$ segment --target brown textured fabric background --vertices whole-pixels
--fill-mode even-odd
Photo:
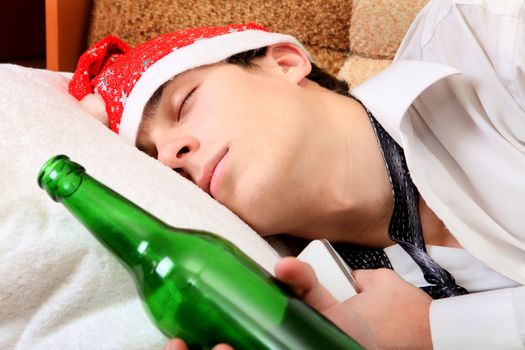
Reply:
[[[133,46],[160,34],[184,28],[211,25],[221,25],[254,21],[263,25],[272,31],[288,33],[296,37],[309,49],[318,65],[355,86],[388,66],[411,22],[428,0],[229,0],[94,0],[88,40],[89,45],[109,34],[116,35]]]
[[[349,32],[349,55],[339,72],[338,77],[349,82],[351,87],[357,86],[387,67],[391,62],[407,30],[419,11],[424,7],[428,0],[353,0],[352,16]]]
[[[338,72],[344,61],[348,52],[349,42],[348,34],[351,15],[352,1],[324,0],[301,1],[297,0],[246,0],[240,1],[220,0],[94,0],[88,40],[89,45],[109,34],[116,35],[133,46],[141,42],[163,33],[190,27],[221,25],[254,21],[261,24],[270,30],[291,34],[300,40],[311,52],[319,65],[334,74]]]
[[[387,59],[393,59],[396,51],[401,41],[409,26],[417,14],[429,0],[353,0],[353,14],[351,19],[350,34],[350,51],[363,57]]]
[[[387,59],[375,59],[363,57],[356,55],[351,55],[346,60],[344,64],[341,68],[337,76],[340,79],[346,80],[352,88],[364,82],[390,65],[391,60]]]

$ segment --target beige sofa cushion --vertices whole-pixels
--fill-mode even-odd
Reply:
[[[334,74],[338,72],[348,53],[349,42],[348,33],[351,18],[352,0],[317,0],[305,2],[293,0],[246,0],[240,1],[224,0],[94,0],[88,39],[89,45],[105,36],[111,34],[118,36],[133,46],[162,33],[190,27],[222,25],[255,21],[273,31],[289,33],[295,36],[311,51],[319,65]]]
[[[350,46],[351,53],[370,58],[393,59],[396,51],[404,35],[417,14],[429,0],[354,0],[353,5],[351,23],[349,32]]]
[[[317,64],[331,73],[349,81],[352,86],[356,86],[384,68],[390,63],[403,36],[419,10],[426,4],[427,0],[314,0],[306,2],[299,2],[295,0],[246,0],[240,1],[222,0],[94,0],[87,41],[91,44],[109,34],[117,35],[133,46],[162,33],[184,28],[208,25],[222,25],[253,21],[260,23],[270,30],[292,34],[305,44],[313,55]]]
[[[350,54],[340,71],[338,77],[347,80],[353,88],[362,83],[388,66],[393,58],[402,39],[415,17],[429,0],[353,0],[351,22],[349,30],[349,48]]]
[[[352,88],[364,82],[387,67],[392,61],[388,59],[378,59],[362,57],[358,55],[350,55],[345,61],[337,76],[340,79],[345,80],[349,83],[351,88]]]

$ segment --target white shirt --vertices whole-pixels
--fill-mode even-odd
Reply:
[[[436,0],[429,3],[417,17],[404,39],[392,65],[377,76],[353,90],[352,94],[362,101],[382,125],[403,148],[412,179],[429,207],[434,211],[469,254],[515,283],[518,287],[483,291],[464,296],[435,301],[431,304],[430,317],[433,344],[436,349],[472,348],[501,349],[525,348],[525,212],[525,18],[524,0]]]
[[[471,293],[479,293],[473,296],[451,298],[434,301],[431,308],[431,326],[434,349],[521,349],[523,345],[520,335],[523,331],[525,324],[523,319],[517,319],[516,314],[525,312],[525,299],[523,287],[519,288],[520,284],[508,278],[487,266],[463,249],[427,245],[427,253],[441,266],[453,275],[458,285],[464,287]],[[419,267],[407,253],[397,244],[384,249],[395,271],[405,280],[419,287],[429,285]]]

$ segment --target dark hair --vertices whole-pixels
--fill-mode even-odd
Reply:
[[[349,96],[349,85],[346,81],[338,79],[312,62],[311,64],[312,69],[306,78],[316,83],[325,88],[345,96]],[[262,48],[245,51],[231,56],[226,59],[225,62],[232,64],[238,65],[246,69],[253,69],[258,66],[252,61],[256,58],[264,56],[267,51],[267,47],[262,47]],[[155,111],[163,91],[169,82],[169,81],[158,88],[148,101],[144,109],[143,115],[146,116],[153,114]]]
[[[311,65],[312,69],[306,78],[319,84],[319,85],[342,95],[348,96],[349,92],[349,85],[346,81],[338,79],[312,62]],[[226,59],[227,63],[235,64],[248,69],[253,68],[257,65],[253,63],[253,59],[264,56],[267,51],[267,47],[262,47],[262,48],[246,51],[233,55]]]

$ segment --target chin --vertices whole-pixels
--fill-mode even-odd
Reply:
[[[283,216],[275,209],[280,206],[276,202],[269,198],[276,194],[272,191],[266,190],[264,186],[252,182],[247,186],[241,186],[238,183],[233,196],[225,197],[223,204],[231,210],[245,222],[261,236],[268,236],[281,233],[283,227],[279,223]]]
[[[261,217],[261,211],[256,209],[247,209],[247,206],[231,206],[225,203],[222,203],[226,206],[231,210],[246,223],[261,236],[269,236],[275,233],[269,228],[268,221]]]
[[[261,236],[264,237],[274,235],[282,232],[277,229],[275,224],[267,219],[264,215],[261,219],[261,215],[257,215],[257,217],[251,218],[249,214],[245,219],[241,214],[241,218],[253,229]],[[260,214],[260,210],[258,213]]]
[[[265,231],[261,229],[258,229],[254,227],[251,227],[262,237],[266,237],[271,236],[277,234],[277,232],[269,231]]]

